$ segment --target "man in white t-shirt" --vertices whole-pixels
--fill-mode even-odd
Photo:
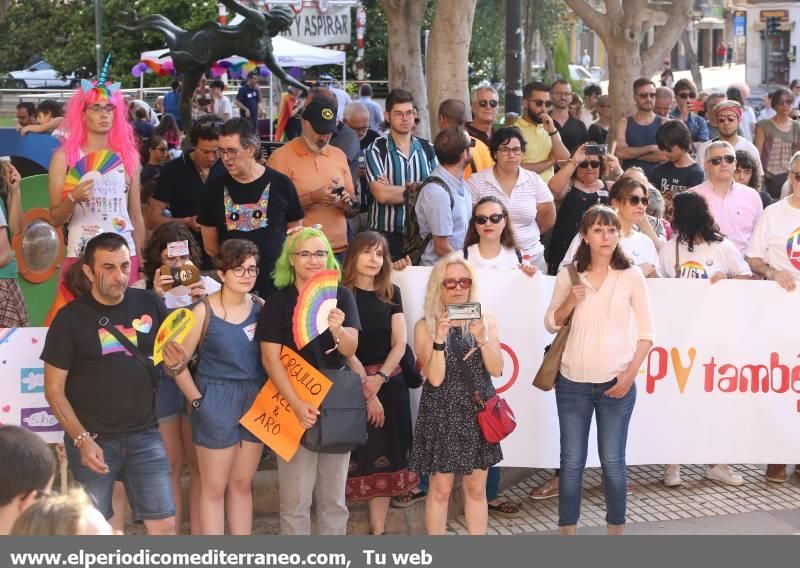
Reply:
[[[212,100],[212,114],[216,115],[226,121],[233,117],[233,111],[231,102],[225,97],[223,93],[225,86],[224,82],[220,80],[216,80],[210,83],[210,89]]]
[[[719,141],[725,141],[732,145],[736,151],[743,151],[750,155],[753,161],[757,165],[756,169],[760,179],[763,178],[763,169],[760,158],[760,154],[756,148],[750,141],[743,137],[738,135],[738,131],[740,127],[743,111],[741,105],[735,101],[728,100],[720,103],[714,108],[717,116],[717,125],[719,132],[719,137],[708,141],[702,144],[698,152],[698,157],[702,160],[706,149],[712,142]]]

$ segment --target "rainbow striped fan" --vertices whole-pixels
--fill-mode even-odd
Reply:
[[[108,150],[99,150],[88,154],[78,161],[75,166],[69,169],[62,192],[64,194],[70,192],[82,181],[86,179],[97,178],[113,170],[122,165],[122,160],[117,154]]]
[[[298,349],[301,349],[328,328],[327,318],[332,309],[336,307],[337,303],[338,271],[334,270],[323,270],[311,277],[300,292],[293,316],[293,334],[295,343]]]

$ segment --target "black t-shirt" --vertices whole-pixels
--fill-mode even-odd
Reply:
[[[598,204],[608,204],[608,191],[604,187],[593,193],[586,192],[573,186],[568,192],[561,203],[548,247],[545,253],[549,274],[554,275],[558,272],[559,267],[574,237],[578,232],[583,215],[592,206]]]
[[[662,194],[670,196],[684,192],[697,185],[703,183],[704,179],[704,170],[696,163],[686,167],[677,167],[670,161],[659,163],[648,175],[648,179]]]
[[[41,359],[57,368],[68,371],[65,389],[66,396],[81,423],[88,431],[107,438],[145,430],[156,425],[154,409],[154,389],[149,375],[144,366],[121,345],[116,338],[98,324],[98,319],[104,315],[147,357],[152,355],[155,337],[166,314],[166,309],[162,301],[150,291],[128,288],[120,305],[106,306],[99,303],[89,294],[83,295],[59,311],[48,331]],[[79,303],[88,306],[97,317],[90,318],[77,308]]]
[[[588,131],[588,140],[595,143],[600,144],[606,144],[607,137],[608,133],[608,129],[604,128],[597,123],[594,123],[589,126]]]
[[[319,369],[326,368],[332,369],[341,368],[345,363],[344,357],[336,350],[325,356],[324,352],[334,347],[335,343],[331,333],[327,329],[302,349],[298,351],[293,334],[293,315],[298,297],[298,290],[293,284],[285,288],[277,290],[267,299],[259,317],[255,337],[259,341],[279,344],[287,346],[297,352],[311,364]],[[361,330],[361,325],[358,310],[355,299],[349,289],[339,286],[337,290],[337,308],[344,312],[345,316],[343,326]],[[321,361],[316,357],[314,343],[319,346],[322,357]]]
[[[206,186],[227,173],[220,159],[210,168],[205,184],[198,170],[190,156],[190,151],[169,162],[162,167],[154,193],[153,198],[166,204],[173,218],[183,218],[197,216],[201,205],[202,196]],[[210,260],[204,252],[203,269],[207,270],[214,267]],[[202,249],[202,237],[200,231],[191,231]]]
[[[356,355],[361,363],[365,366],[383,363],[391,350],[391,340],[392,330],[391,321],[393,314],[403,314],[401,294],[399,288],[393,285],[393,291],[391,303],[387,303],[378,298],[375,292],[355,288],[355,297],[362,331],[359,335],[359,340]]]
[[[579,146],[588,141],[588,133],[585,124],[581,121],[570,116],[563,126],[555,119],[553,121],[560,134],[561,139],[571,156]]]
[[[262,298],[267,298],[274,290],[271,274],[284,242],[288,223],[301,220],[305,217],[294,185],[288,177],[266,166],[263,176],[247,184],[238,183],[227,173],[208,186],[204,194],[197,221],[202,225],[217,228],[219,245],[227,240],[237,238],[251,241],[258,247],[260,258],[260,272],[254,288]]]

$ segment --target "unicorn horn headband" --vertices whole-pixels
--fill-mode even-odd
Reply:
[[[96,82],[92,82],[85,79],[81,80],[81,87],[84,93],[88,93],[95,88],[109,99],[120,89],[121,85],[118,81],[110,85],[106,83],[112,55],[109,53],[104,63],[97,81]]]

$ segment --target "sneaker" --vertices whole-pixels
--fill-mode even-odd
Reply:
[[[664,478],[664,485],[667,487],[676,487],[682,485],[681,474],[681,466],[682,465],[678,464],[665,465]]]
[[[535,500],[542,500],[559,496],[559,477],[554,476],[529,492],[529,497]]]
[[[628,481],[626,485],[626,495],[629,496],[633,494],[634,490],[634,486],[632,482]]]
[[[744,480],[741,475],[736,472],[729,464],[721,464],[714,466],[706,466],[706,470],[705,477],[710,480],[714,481],[718,481],[725,484],[737,486],[743,484]]]
[[[782,483],[786,482],[787,478],[786,467],[784,464],[771,464],[767,466],[766,479],[771,482],[778,483]]]

